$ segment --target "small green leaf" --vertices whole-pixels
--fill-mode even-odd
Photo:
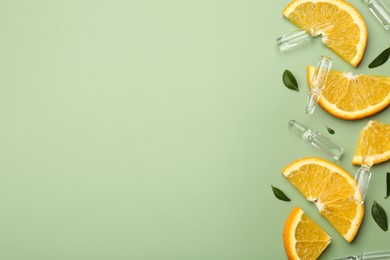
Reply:
[[[294,76],[289,70],[285,70],[283,73],[282,79],[285,86],[290,89],[295,91],[299,91],[298,84]]]
[[[385,199],[387,199],[390,195],[390,172],[387,172],[386,182],[387,184],[387,190]]]
[[[287,197],[283,191],[277,188],[272,185],[271,185],[273,192],[275,196],[276,197],[280,200],[287,201],[291,201],[290,198]]]
[[[379,54],[368,66],[368,68],[374,68],[379,66],[383,64],[389,59],[390,55],[390,47],[389,47]]]
[[[386,213],[382,207],[374,200],[373,205],[371,211],[373,217],[375,221],[382,230],[386,231],[388,230],[388,226],[387,217]]]
[[[331,128],[327,126],[326,127],[328,132],[333,135],[334,133],[335,135],[335,131]]]

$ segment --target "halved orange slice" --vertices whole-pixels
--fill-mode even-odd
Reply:
[[[369,159],[373,164],[377,164],[386,161],[390,159],[390,125],[374,120],[370,120],[361,132],[359,139],[352,162],[353,164],[357,165],[361,165],[363,161],[364,157],[369,157]]]
[[[322,35],[322,40],[324,44],[332,50],[345,61],[357,68],[363,56],[367,44],[368,34],[366,23],[360,14],[352,5],[345,1],[341,0],[295,0],[286,6],[282,13],[285,17],[301,29],[304,29],[308,32],[316,28],[322,28],[312,33],[315,35]]]
[[[390,105],[390,77],[359,74],[360,75],[355,75],[350,72],[346,72],[331,70],[328,75],[325,87],[320,98],[319,97],[318,103],[322,108],[331,114],[339,118],[347,120],[354,120],[364,118],[376,114]],[[313,75],[315,71],[315,67],[311,66],[307,66],[307,79],[310,88]]]
[[[285,249],[288,259],[317,259],[322,253],[330,243],[330,236],[324,231],[298,207],[295,207],[291,212],[287,219],[285,223],[283,234],[284,244]]]

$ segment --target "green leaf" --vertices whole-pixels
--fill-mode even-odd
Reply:
[[[387,217],[386,213],[382,207],[374,200],[374,202],[371,211],[373,217],[375,221],[382,230],[386,231],[388,230],[388,226]]]
[[[295,91],[299,91],[298,84],[294,76],[289,70],[285,70],[283,73],[282,79],[285,86],[290,89]]]
[[[368,68],[374,68],[379,66],[383,64],[389,59],[390,55],[390,47],[389,47],[379,54],[368,66]]]
[[[271,185],[273,192],[276,198],[278,198],[280,200],[287,201],[291,201],[290,198],[287,197],[283,191],[278,188],[277,188],[272,185]]]
[[[335,131],[329,127],[327,125],[326,127],[329,133],[333,135],[334,133],[335,135]]]
[[[387,184],[387,190],[385,199],[387,199],[390,195],[390,172],[387,172],[386,182]]]

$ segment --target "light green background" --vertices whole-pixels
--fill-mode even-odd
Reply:
[[[352,244],[348,244],[281,174],[282,168],[295,159],[307,156],[326,157],[288,130],[287,122],[291,117],[328,135],[325,125],[332,127],[337,133],[331,138],[345,147],[345,153],[339,164],[353,174],[357,168],[350,163],[360,131],[369,119],[352,122],[336,119],[319,108],[312,117],[303,114],[307,92],[305,68],[308,64],[314,65],[320,55],[329,55],[334,61],[334,69],[370,74],[389,75],[389,63],[370,71],[367,66],[374,57],[389,45],[389,33],[382,28],[360,0],[350,1],[364,16],[369,30],[369,42],[360,67],[356,70],[341,60],[316,40],[285,54],[277,51],[275,38],[296,28],[280,15],[288,0],[243,0],[239,1],[203,0],[130,1],[108,0],[38,0],[34,1],[0,0],[0,17],[0,259],[11,260],[115,259],[172,260],[285,259],[282,236],[284,222],[293,207],[300,206],[332,236],[332,243],[323,255],[323,259],[364,251],[390,249],[390,233],[381,231],[372,218],[369,210],[375,198],[390,215],[390,200],[385,200],[385,172],[390,171],[389,162],[373,167],[374,173],[367,197],[366,215],[358,235]],[[281,76],[285,69],[291,70],[299,82],[300,92],[290,91],[282,85]],[[278,201],[271,192],[271,185],[281,188],[293,201],[287,202]],[[370,118],[390,123],[389,109]]]

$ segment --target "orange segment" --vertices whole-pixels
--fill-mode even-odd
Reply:
[[[313,35],[317,36],[322,34],[322,40],[324,44],[332,50],[345,61],[357,68],[363,56],[367,43],[368,33],[366,24],[359,12],[353,6],[347,2],[342,0],[295,0],[286,6],[282,13],[286,18],[299,27],[309,32],[314,29]]]
[[[291,212],[286,221],[283,233],[284,245],[288,259],[317,259],[322,253],[326,248],[330,242],[330,237],[311,219],[299,208],[295,207]]]
[[[355,120],[370,116],[379,112],[386,108],[390,103],[390,77],[359,74],[360,75],[355,75],[350,72],[344,72],[333,70],[331,70],[328,75],[326,85],[318,102],[319,105],[325,110],[336,117],[348,120]],[[307,78],[310,89],[311,84],[311,80],[315,71],[315,67],[311,66],[307,66]]]
[[[353,177],[342,168],[328,161],[314,157],[310,157],[297,160],[288,165],[282,172],[285,177],[310,201],[314,203],[320,212],[347,241],[351,242],[357,233],[364,215],[364,206],[355,202],[350,199],[354,194],[354,188],[356,184]],[[361,196],[360,192],[357,196]]]
[[[361,165],[363,160],[365,156],[370,157],[374,164],[380,163],[386,161],[390,159],[390,125],[374,120],[372,120],[365,126],[361,132],[352,162],[353,164],[357,165]]]

